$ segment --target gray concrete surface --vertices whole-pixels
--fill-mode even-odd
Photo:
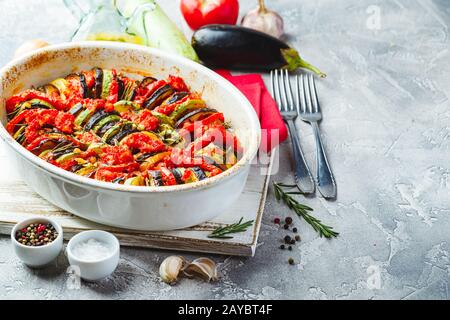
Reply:
[[[334,203],[315,197],[301,200],[315,208],[315,214],[341,233],[338,238],[330,241],[320,238],[302,221],[295,220],[303,239],[300,246],[290,253],[278,249],[279,241],[285,234],[272,224],[273,217],[289,215],[286,207],[277,203],[270,189],[260,237],[260,244],[254,258],[235,258],[223,256],[212,256],[220,265],[221,280],[213,284],[192,280],[184,280],[174,287],[167,286],[158,279],[158,265],[171,252],[123,248],[119,267],[113,276],[97,284],[82,283],[80,290],[67,290],[67,262],[63,256],[51,267],[36,271],[24,267],[14,255],[8,237],[0,237],[0,298],[67,299],[222,299],[227,298],[262,299],[448,299],[450,280],[449,258],[450,240],[450,103],[448,98],[450,85],[450,45],[449,36],[450,6],[448,0],[357,0],[335,1],[272,0],[267,3],[284,17],[290,41],[305,57],[328,73],[328,78],[320,82],[318,89],[324,111],[323,134],[338,184],[338,199]],[[21,41],[38,37],[57,43],[67,39],[76,23],[58,0],[1,0],[0,5],[0,62],[4,64]],[[273,180],[291,182],[289,143],[284,143],[281,149],[281,166]],[[305,150],[311,164],[314,159],[314,145],[311,129],[303,124],[300,129]],[[160,1],[174,19],[181,20],[174,1]],[[249,10],[255,1],[241,1],[243,11]],[[289,255],[299,262],[295,267],[287,264]]]

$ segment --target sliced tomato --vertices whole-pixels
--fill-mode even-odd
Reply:
[[[165,144],[161,140],[153,138],[146,134],[141,132],[137,132],[129,135],[121,141],[121,145],[125,146],[132,150],[138,150],[145,153],[164,151],[166,148]]]
[[[183,79],[179,77],[171,75],[169,75],[167,82],[173,89],[180,92],[184,92],[188,91],[188,88]]]

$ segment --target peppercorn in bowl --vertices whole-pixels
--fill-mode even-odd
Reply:
[[[55,220],[44,217],[40,217],[36,217],[28,218],[16,224],[11,231],[11,239],[16,255],[27,265],[31,267],[40,267],[45,265],[57,258],[63,247],[63,232],[62,228]]]
[[[98,222],[120,227],[143,230],[170,230],[194,225],[206,221],[223,212],[238,198],[245,185],[250,165],[259,146],[260,134],[259,122],[250,103],[235,87],[214,72],[192,61],[142,46],[106,42],[67,43],[42,49],[14,61],[0,71],[1,120],[0,135],[10,147],[25,181],[40,194],[54,204],[77,215]],[[84,95],[69,106],[59,106],[60,100],[41,99],[57,91],[68,95],[63,101],[71,100],[71,91]],[[211,128],[223,135],[208,134]],[[20,115],[25,113],[28,121],[20,120]],[[75,90],[64,90],[72,85],[76,86]],[[218,148],[216,141],[224,142]]]

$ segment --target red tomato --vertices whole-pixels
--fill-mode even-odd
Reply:
[[[180,4],[181,11],[186,21],[191,28],[195,30],[205,25],[212,24],[236,24],[239,11],[239,5],[238,0],[181,0],[181,6]]]

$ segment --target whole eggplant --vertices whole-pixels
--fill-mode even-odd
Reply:
[[[197,30],[193,35],[192,40],[192,44],[202,62],[206,65],[211,67],[244,70],[269,71],[274,69],[283,68],[291,71],[301,68],[306,68],[316,73],[322,77],[327,76],[318,69],[302,59],[297,51],[279,39],[262,32],[240,26],[215,24],[205,26]]]

